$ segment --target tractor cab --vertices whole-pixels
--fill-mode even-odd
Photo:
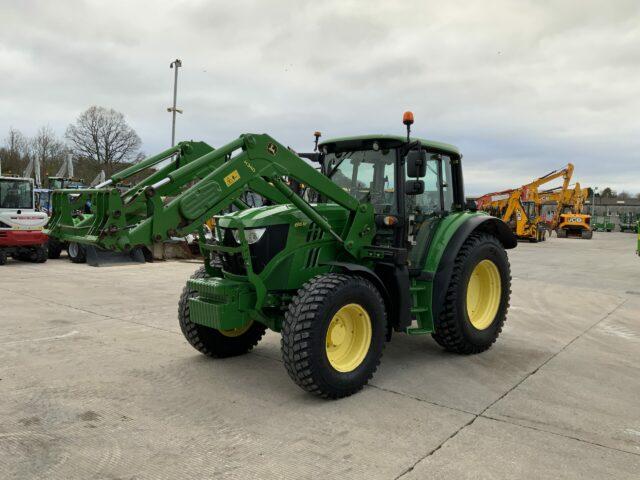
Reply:
[[[83,179],[72,178],[62,177],[48,177],[49,190],[64,189],[78,189],[87,188]]]
[[[428,242],[439,220],[451,212],[463,210],[464,196],[459,150],[451,145],[418,138],[384,135],[367,135],[327,140],[319,145],[324,174],[345,191],[361,202],[372,204],[375,212],[376,236],[373,244],[403,249],[407,249],[409,258],[409,272],[419,274]]]

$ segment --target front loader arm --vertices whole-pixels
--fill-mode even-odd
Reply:
[[[225,158],[224,162],[199,182],[164,206],[156,204],[153,216],[132,229],[127,236],[119,239],[118,249],[124,249],[139,244],[146,244],[149,238],[158,242],[172,235],[182,236],[197,229],[209,218],[221,212],[248,190],[256,192],[275,203],[292,203],[313,222],[344,245],[345,249],[354,253],[361,245],[369,243],[374,232],[367,231],[366,225],[373,224],[373,210],[371,206],[362,204],[291,151],[267,135],[257,135],[245,134],[235,141],[210,154],[212,159],[217,156]],[[293,192],[284,181],[284,177],[292,178],[311,187],[350,212],[350,219],[346,232],[335,232],[327,221],[310,205]],[[157,183],[162,186],[172,183],[186,173],[177,171]],[[149,186],[145,194],[153,201],[156,186]],[[208,160],[203,158],[197,162]]]
[[[77,235],[74,240],[112,250],[125,251],[140,245],[150,245],[173,236],[183,236],[199,229],[206,220],[222,212],[234,203],[238,204],[240,196],[247,191],[253,191],[277,204],[293,203],[300,211],[327,233],[335,238],[351,254],[358,255],[360,247],[370,244],[375,232],[370,228],[373,223],[373,206],[362,204],[291,151],[267,135],[244,134],[229,144],[212,151],[180,167],[163,171],[164,175],[153,174],[153,183],[147,180],[120,196],[114,188],[101,193],[106,200],[96,203],[90,227],[84,226],[85,231],[80,231],[77,224],[71,227]],[[285,182],[286,177],[307,185],[350,212],[347,224],[343,232],[333,231],[331,225],[310,205],[294,193]],[[133,224],[121,214],[131,203],[145,202],[146,215]],[[165,197],[167,192],[175,193],[167,203]]]

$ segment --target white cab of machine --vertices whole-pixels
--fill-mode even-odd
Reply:
[[[29,178],[9,177],[0,177],[0,229],[23,230],[42,230],[48,221],[47,213],[42,212],[35,211],[34,192],[34,184],[33,180]]]

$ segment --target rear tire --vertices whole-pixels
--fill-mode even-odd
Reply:
[[[432,336],[437,343],[449,351],[462,354],[480,353],[488,349],[497,339],[504,324],[509,306],[511,277],[508,259],[505,249],[496,237],[485,233],[473,233],[464,243],[455,260],[451,279],[445,297],[445,304],[435,323],[435,330]]]
[[[7,260],[7,256],[6,252],[0,250],[0,265],[5,265]]]
[[[74,263],[78,264],[82,263],[86,263],[86,250],[84,246],[75,242],[70,242],[67,248],[69,259]]]
[[[582,230],[581,234],[581,238],[584,239],[592,239],[593,233],[591,230]]]
[[[560,238],[567,238],[567,230],[563,229],[558,229],[557,232],[557,237]]]
[[[315,277],[303,285],[291,302],[282,325],[282,353],[285,366],[290,376],[299,387],[319,397],[336,399],[351,395],[362,389],[376,370],[381,360],[386,330],[386,313],[383,299],[375,286],[363,277],[331,273]]]
[[[189,343],[197,350],[203,354],[215,358],[223,358],[241,355],[250,351],[260,341],[266,330],[266,326],[258,322],[252,322],[247,329],[239,333],[230,331],[225,334],[216,329],[195,323],[190,321],[189,299],[197,295],[196,291],[185,286],[179,301],[178,314],[181,331]],[[189,278],[207,278],[206,268],[202,266]]]

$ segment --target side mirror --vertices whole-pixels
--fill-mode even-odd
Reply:
[[[471,211],[474,212],[478,210],[477,205],[475,200],[471,199],[466,199],[466,209]]]
[[[405,184],[405,195],[419,195],[425,192],[425,185],[423,180],[408,180]]]
[[[427,156],[426,151],[421,149],[419,150],[410,150],[407,154],[406,158],[407,166],[407,176],[416,178],[420,177],[424,177],[426,174]]]

